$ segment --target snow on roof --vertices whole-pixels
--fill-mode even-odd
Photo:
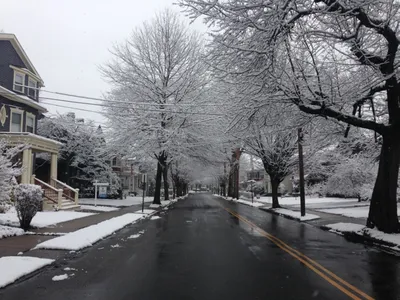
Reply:
[[[37,102],[24,95],[20,95],[11,91],[4,87],[0,85],[0,91],[4,92],[2,94],[2,95],[7,98],[14,101],[25,104],[38,110],[42,113],[48,112],[47,111],[47,109],[43,106],[41,105]]]

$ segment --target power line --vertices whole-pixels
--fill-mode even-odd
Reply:
[[[46,90],[42,90],[40,91],[59,95],[66,96],[83,99],[99,101],[106,102],[112,102],[117,103],[130,104],[129,102],[116,100],[100,98],[95,97],[83,96],[73,94],[58,92],[50,91]],[[131,102],[132,104],[143,105],[148,105],[155,106],[153,105],[174,106],[213,106],[211,107],[220,106],[224,106],[224,104],[220,104],[198,103],[191,103],[193,104],[187,103],[159,103],[139,102]]]
[[[44,100],[53,101],[64,102],[76,104],[87,105],[102,107],[105,107],[121,109],[132,109],[136,111],[153,112],[167,113],[178,114],[204,115],[222,116],[226,116],[223,114],[207,112],[200,112],[178,111],[174,111],[168,110],[158,109],[136,108],[138,107],[133,108],[125,106],[125,107],[121,106],[117,106],[104,104],[95,103],[91,103],[79,101],[74,101],[63,99],[52,98],[46,97],[40,97],[40,99]],[[47,104],[56,106],[57,105],[46,102],[41,102],[43,103],[47,103]],[[76,108],[72,108],[71,106],[71,109],[78,109]],[[127,117],[130,114],[126,114]]]

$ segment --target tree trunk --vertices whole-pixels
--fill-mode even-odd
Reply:
[[[278,197],[278,189],[280,182],[280,181],[275,179],[271,179],[272,195],[272,208],[280,208]]]
[[[169,200],[169,192],[168,175],[168,166],[164,161],[163,171],[164,189],[164,198],[165,200]]]
[[[394,130],[383,136],[383,143],[381,151],[378,173],[371,200],[369,214],[367,222],[367,225],[370,229],[376,227],[377,229],[387,233],[394,233],[400,231],[397,213],[397,189],[400,158],[400,142],[397,132]]]
[[[162,167],[160,161],[158,161],[157,166],[156,180],[154,197],[153,200],[153,204],[161,204],[160,196],[161,192],[161,185],[162,171]]]

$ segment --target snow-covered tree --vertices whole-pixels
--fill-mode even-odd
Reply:
[[[236,77],[245,82],[265,83],[259,88],[268,88],[270,95],[268,101],[278,102],[289,101],[306,114],[332,119],[351,127],[358,127],[370,130],[382,139],[382,143],[378,173],[372,197],[367,225],[388,232],[399,232],[396,196],[400,159],[400,91],[398,77],[398,64],[400,11],[398,3],[389,0],[375,1],[307,0],[277,1],[269,0],[265,1],[251,0],[241,1],[181,0],[180,2],[194,18],[203,15],[206,22],[213,25],[214,51],[211,55],[217,68],[222,72]]]
[[[119,187],[119,179],[110,166],[109,161],[113,156],[107,152],[105,139],[101,128],[95,125],[92,121],[88,120],[76,119],[74,115],[70,113],[65,115],[41,119],[38,124],[38,134],[58,141],[62,143],[58,165],[59,165],[59,178],[67,182],[72,185],[77,185],[81,188],[89,187],[94,180],[112,183],[111,187],[115,189]]]
[[[179,19],[178,15],[168,10],[158,14],[150,21],[135,29],[129,39],[113,48],[112,52],[114,59],[102,68],[103,75],[114,85],[105,102],[107,115],[112,130],[110,137],[113,146],[124,155],[140,157],[149,155],[157,160],[156,186],[153,203],[160,204],[160,196],[161,180],[164,176],[164,193],[168,200],[168,165],[173,160],[176,153],[185,152],[189,155],[193,148],[188,150],[187,145],[198,141],[197,137],[189,132],[198,124],[192,119],[194,115],[202,113],[202,99],[207,79],[205,75],[206,65],[202,62],[203,52],[203,46],[199,35],[191,30]]]
[[[22,171],[20,166],[20,162],[17,158],[17,155],[23,150],[25,146],[23,145],[12,147],[7,146],[7,140],[1,138],[0,143],[0,197],[0,205],[2,205],[10,200],[10,195],[13,185],[14,187],[13,180],[20,175]]]

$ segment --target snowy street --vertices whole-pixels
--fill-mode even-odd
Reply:
[[[133,224],[82,252],[67,253],[66,259],[45,269],[39,274],[25,281],[7,287],[0,292],[0,298],[5,300],[18,299],[136,299],[332,299],[351,299],[396,299],[400,280],[398,276],[385,277],[388,273],[397,275],[400,271],[400,262],[396,257],[363,245],[349,242],[339,235],[323,231],[312,226],[283,218],[240,203],[230,202],[205,194],[195,194],[178,203],[167,213],[161,213],[160,217]]]

